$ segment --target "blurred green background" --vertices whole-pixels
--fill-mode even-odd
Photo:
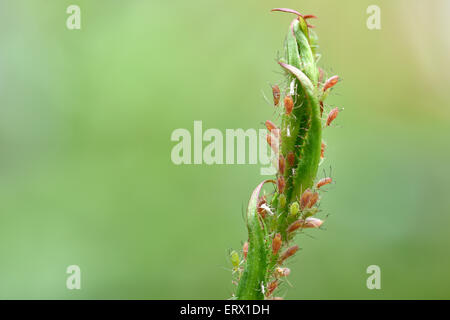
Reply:
[[[321,67],[343,78],[327,102],[345,109],[336,121],[337,127],[326,130],[327,158],[323,166],[336,182],[323,197],[322,207],[328,216],[325,228],[296,239],[302,250],[291,263],[290,284],[279,292],[291,299],[371,299],[450,298],[450,228],[449,165],[450,111],[448,86],[450,79],[450,1],[355,1],[244,1],[69,0],[0,0],[0,299],[226,299],[233,292],[227,254],[230,248],[238,249],[247,236],[242,213],[253,188],[263,179],[259,165],[174,165],[170,159],[172,131],[177,128],[192,130],[194,120],[202,120],[205,128],[263,128],[262,122],[273,117],[273,109],[264,101],[261,90],[270,95],[269,85],[282,79],[275,61],[293,16],[268,12],[272,7],[288,7],[317,15],[316,27],[321,47]],[[372,3],[381,6],[381,30],[366,29],[366,8]],[[66,9],[71,3],[81,6],[81,30],[66,29]],[[66,290],[66,267],[73,264],[81,267],[81,290]],[[381,290],[366,289],[366,267],[375,264],[381,267]]]

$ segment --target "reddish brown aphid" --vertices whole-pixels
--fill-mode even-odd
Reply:
[[[325,83],[323,88],[323,92],[327,91],[329,89],[335,85],[336,85],[339,80],[339,78],[336,74],[336,76],[332,76],[331,78],[327,79]]]
[[[280,259],[280,263],[284,262],[286,259],[292,256],[298,251],[299,247],[296,245],[287,249],[282,255]]]
[[[303,228],[319,228],[323,223],[323,221],[319,219],[310,217],[308,218],[306,218],[305,222],[304,220]]]
[[[245,260],[247,258],[248,250],[248,246],[249,246],[248,242],[245,242],[243,246],[243,255]]]
[[[323,101],[321,101],[319,102],[320,106],[320,116],[322,117],[323,112],[324,108],[324,106]]]
[[[340,110],[336,107],[337,108],[332,109],[328,115],[326,123],[328,127],[332,122],[338,115],[339,111]]]
[[[324,142],[322,142],[321,145],[321,158],[324,158],[324,154],[326,146]]]
[[[266,296],[270,296],[276,288],[277,288],[278,284],[277,280],[275,280],[271,282],[267,285],[267,291]]]
[[[279,130],[274,123],[269,120],[266,120],[265,124],[268,131],[272,133],[272,131],[274,131]]]
[[[302,219],[294,221],[291,225],[290,224],[287,230],[288,233],[290,233],[297,230],[303,226],[304,222],[305,221],[301,220]]]
[[[319,198],[319,194],[316,192],[312,194],[307,205],[308,208],[310,208],[315,205]]]
[[[292,112],[294,105],[294,103],[292,97],[289,95],[287,95],[284,99],[284,105],[286,113],[286,115],[290,115]]]
[[[278,164],[279,171],[281,175],[284,175],[285,169],[285,159],[282,154],[281,156],[280,154]]]
[[[278,106],[279,105],[280,97],[280,90],[278,85],[274,85],[273,87],[272,85],[272,90],[273,96],[274,106]]]
[[[292,151],[287,154],[287,161],[290,167],[293,167],[295,163],[295,155]]]
[[[300,199],[300,206],[302,210],[309,204],[311,198],[313,193],[309,190],[311,189],[307,189],[302,195]]]
[[[271,147],[274,152],[277,153],[278,153],[278,145],[276,137],[275,137],[270,134],[268,134],[266,138],[267,142]]]
[[[285,181],[284,176],[280,175],[277,180],[277,184],[279,194],[284,193],[285,185]]]
[[[323,186],[331,183],[332,182],[332,178],[328,177],[324,178],[318,181],[318,183],[316,185],[317,188],[319,189]]]
[[[281,247],[282,243],[281,234],[279,233],[277,233],[274,237],[272,241],[272,252],[275,256],[276,255]]]
[[[291,271],[289,268],[285,268],[277,267],[275,271],[276,271],[276,275],[281,277],[285,277],[289,276],[289,275]]]
[[[322,81],[324,76],[324,72],[322,68],[321,70],[320,66],[318,69],[319,73],[319,77],[317,86],[319,86],[319,85]]]

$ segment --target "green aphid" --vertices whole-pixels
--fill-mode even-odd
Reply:
[[[307,218],[312,216],[316,214],[319,210],[317,207],[312,207],[314,208],[307,209],[303,214],[303,218]]]
[[[280,207],[280,208],[284,208],[286,205],[286,196],[284,194],[280,194],[278,199]]]
[[[298,202],[293,202],[290,206],[289,211],[290,215],[296,217],[299,212],[299,206]]]
[[[235,251],[233,250],[230,254],[230,260],[234,268],[236,268],[238,267],[240,263],[240,259],[239,254]]]

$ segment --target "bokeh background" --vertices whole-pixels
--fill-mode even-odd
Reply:
[[[263,128],[263,122],[274,114],[260,91],[270,94],[269,85],[282,79],[275,61],[292,17],[286,14],[270,14],[272,7],[289,7],[320,17],[315,23],[321,46],[321,65],[327,72],[339,74],[343,79],[327,102],[343,108],[334,128],[326,130],[327,158],[323,166],[336,181],[324,196],[321,207],[328,216],[324,230],[316,230],[296,239],[302,250],[291,263],[290,287],[286,285],[280,293],[291,299],[450,299],[450,165],[450,103],[448,86],[450,79],[450,1],[384,0],[322,1],[211,0],[175,1],[0,0],[0,299],[228,299],[233,291],[228,258],[230,248],[238,249],[247,236],[242,213],[253,188],[262,178],[259,165],[174,165],[170,159],[172,131],[177,128],[192,130],[194,120],[203,120],[203,128]],[[81,290],[66,290],[66,267],[73,264],[81,266]],[[366,8],[372,3],[381,6],[381,30],[366,29]],[[66,29],[66,8],[73,3],[81,7],[81,30]],[[375,264],[381,267],[381,290],[366,289],[366,267]]]

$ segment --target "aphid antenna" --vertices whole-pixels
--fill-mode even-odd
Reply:
[[[315,61],[317,63],[321,60],[322,54],[318,53],[316,53],[316,57],[317,57]]]
[[[246,221],[246,213],[244,208],[244,204],[242,202],[241,204],[241,217],[244,222]]]
[[[261,91],[263,98],[266,102],[268,105],[272,105],[273,103],[269,101],[269,100],[265,94],[262,88]]]

